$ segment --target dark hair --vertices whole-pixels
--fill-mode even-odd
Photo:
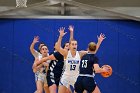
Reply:
[[[41,46],[40,49],[40,51],[42,47],[45,46],[47,47],[48,50],[48,48],[47,45],[46,45],[45,44]],[[40,53],[42,54],[41,51]]]
[[[61,47],[64,48],[65,47],[67,43],[68,43],[70,42],[65,42],[63,46]]]
[[[46,44],[43,42],[39,42],[38,48],[38,52],[40,52],[41,47]],[[43,44],[42,45],[42,46],[39,45]]]
[[[47,46],[47,44],[46,46],[45,44],[41,46],[40,49],[44,46],[48,47]]]

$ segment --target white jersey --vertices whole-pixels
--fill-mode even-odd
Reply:
[[[36,58],[40,60],[41,58],[42,60],[42,54],[35,50],[33,51],[35,51],[33,55],[35,59]],[[47,54],[48,56],[50,55],[48,54]]]
[[[42,57],[42,56],[39,52],[35,50],[33,55],[35,59],[36,59],[36,58],[40,60]]]
[[[75,57],[72,57],[71,53],[72,52],[68,51],[68,54],[64,64],[65,64],[64,73],[62,73],[66,75],[77,76],[79,73],[80,60],[80,56],[78,51],[76,51],[76,53]]]
[[[42,54],[35,50],[34,54],[33,55],[35,59],[41,60],[42,58]],[[43,67],[38,70],[38,71],[42,72],[45,68]],[[49,64],[50,62],[50,60],[49,60],[45,63]],[[50,55],[48,54],[47,54],[48,56]]]
[[[37,58],[39,60],[43,59],[42,58],[42,54],[35,50],[34,54],[33,55],[35,59]],[[48,60],[47,63],[50,63],[50,60]],[[49,56],[49,54],[46,55]]]

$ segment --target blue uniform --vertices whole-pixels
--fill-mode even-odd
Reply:
[[[49,69],[47,75],[48,86],[50,86],[54,84],[56,84],[58,87],[60,79],[62,72],[64,63],[64,59],[63,54],[62,56],[59,52],[55,52],[54,54],[53,52],[54,57],[58,60],[52,60],[49,65]]]
[[[98,64],[98,58],[93,54],[87,53],[89,54],[84,55],[81,60],[79,70],[80,70],[79,75],[76,82],[74,86],[75,87],[75,91],[78,93],[83,93],[84,90],[86,90],[90,93],[93,93],[91,92],[95,89],[96,85],[96,84],[93,77],[94,77],[95,73],[93,71],[93,66],[94,64]]]

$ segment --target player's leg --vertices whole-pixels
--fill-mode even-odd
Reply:
[[[44,89],[45,93],[51,93],[49,91],[48,84],[46,83],[44,83]]]
[[[49,74],[47,76],[47,81],[50,93],[57,93],[57,88],[56,81],[57,83],[56,79]]]
[[[58,93],[66,93],[67,89],[68,91],[69,85],[69,76],[63,74],[60,80],[59,84]]]
[[[96,86],[94,91],[91,93],[101,93],[98,87],[99,86]]]
[[[36,85],[37,89],[36,92],[39,93],[43,93],[43,85],[42,81],[38,80],[37,82],[36,80]]]
[[[67,89],[67,87],[63,85],[59,85],[58,92],[59,93],[66,93]]]
[[[41,77],[41,74],[38,72],[36,72],[35,75],[36,87],[37,89],[35,93],[43,93],[43,81]]]
[[[54,84],[50,86],[49,85],[49,89],[50,93],[57,93],[57,86],[58,85]]]
[[[72,93],[70,86],[69,87],[68,89],[67,87],[66,93]]]
[[[49,90],[47,79],[46,73],[44,76],[44,89],[45,93],[50,93]]]

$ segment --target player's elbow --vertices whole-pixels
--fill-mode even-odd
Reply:
[[[61,49],[58,47],[54,48],[58,51]]]
[[[58,45],[56,45],[55,48],[58,52],[60,50],[60,46]]]
[[[33,55],[34,53],[34,48],[30,47],[30,51]]]

